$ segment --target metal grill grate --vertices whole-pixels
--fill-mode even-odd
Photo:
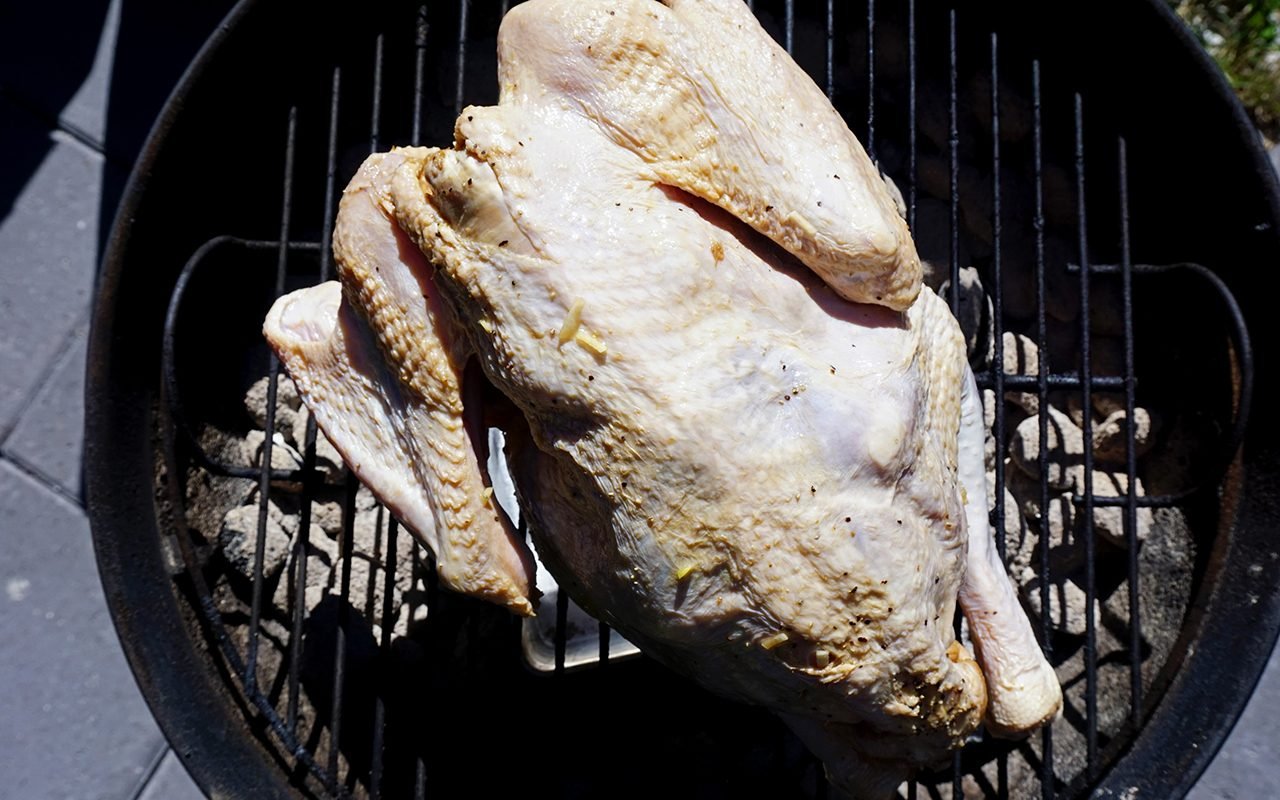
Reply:
[[[1084,489],[1072,497],[1082,528],[1085,606],[1083,715],[1065,718],[1039,735],[1039,746],[982,740],[956,755],[950,773],[926,776],[907,785],[906,797],[1011,796],[1010,759],[1019,757],[1039,773],[1038,793],[1045,798],[1082,795],[1113,762],[1158,699],[1144,668],[1137,511],[1178,506],[1216,484],[1241,442],[1253,377],[1244,320],[1226,287],[1211,271],[1193,264],[1143,265],[1131,261],[1127,139],[1102,122],[1102,136],[1086,136],[1088,98],[1079,91],[1044,92],[1041,61],[1020,49],[1013,59],[1004,52],[999,30],[966,37],[964,15],[932,2],[917,20],[917,3],[878,11],[873,0],[856,5],[761,2],[749,3],[791,52],[820,41],[826,63],[800,62],[824,82],[827,93],[847,115],[872,158],[906,190],[907,215],[914,232],[921,217],[921,87],[945,87],[947,195],[946,238],[953,312],[960,308],[964,200],[962,175],[966,114],[986,103],[985,130],[971,136],[990,145],[979,168],[989,182],[990,255],[984,264],[992,306],[992,364],[977,375],[980,387],[995,392],[993,434],[997,443],[1008,441],[1006,391],[1033,392],[1044,410],[1053,396],[1075,393],[1086,410],[1099,392],[1123,396],[1127,490],[1117,497],[1094,494],[1092,449],[1083,448]],[[386,29],[352,47],[372,66],[332,65],[328,74],[327,108],[288,105],[273,122],[282,145],[278,238],[262,241],[220,235],[196,250],[180,274],[166,317],[163,362],[167,415],[165,454],[169,476],[189,474],[189,469],[257,485],[258,513],[248,620],[234,619],[210,583],[208,555],[187,528],[188,502],[176,480],[168,483],[179,533],[175,538],[205,626],[248,706],[300,787],[329,796],[387,796],[391,753],[401,771],[404,751],[388,738],[389,696],[376,692],[371,719],[352,720],[347,711],[356,481],[345,478],[337,612],[326,635],[310,624],[305,591],[313,503],[323,478],[317,472],[317,431],[313,419],[306,426],[301,469],[272,469],[280,364],[271,357],[261,467],[232,462],[206,450],[203,420],[195,420],[183,402],[181,320],[191,305],[186,290],[217,253],[275,255],[274,295],[283,295],[290,282],[329,280],[334,201],[347,175],[341,167],[352,119],[368,119],[365,153],[401,143],[432,144],[430,131],[446,130],[466,101],[484,102],[493,87],[478,85],[493,69],[474,69],[508,4],[462,1],[453,9],[424,4],[405,17],[411,24]],[[1179,492],[1139,497],[1137,448],[1133,423],[1138,387],[1135,340],[1135,296],[1175,270],[1195,276],[1225,309],[1240,366],[1235,415],[1197,485]],[[1129,615],[1127,725],[1104,733],[1100,720],[1096,609],[1099,603],[1095,509],[1123,508]],[[294,590],[281,676],[265,687],[261,659],[269,501],[281,483],[298,485],[298,524],[286,578]],[[1033,270],[1035,313],[1028,330],[1040,347],[1036,375],[1005,374],[1005,272]],[[1124,360],[1119,374],[1098,373],[1090,346],[1094,284],[1119,279]],[[1051,270],[1073,274],[1078,292],[1079,365],[1054,363]],[[1075,231],[1064,232],[1046,220],[1048,138],[1069,135]],[[1034,263],[1008,263],[1006,188],[1011,180],[1031,187]],[[325,140],[322,217],[299,223],[297,203],[300,164],[302,142]],[[383,607],[374,614],[382,653],[393,651],[391,597],[400,531],[395,519],[383,512],[377,539],[385,560]],[[328,697],[310,697],[301,684],[308,638],[332,635],[332,685]],[[1047,534],[1039,547],[1040,634],[1046,654],[1054,658],[1050,595],[1052,562]],[[1002,151],[1002,118],[1014,104],[1030,115],[1030,154]],[[567,596],[557,594],[554,694],[581,677],[566,673]],[[993,523],[1000,555],[1006,556],[1005,459],[995,458]],[[1086,740],[1082,770],[1055,762],[1055,737],[1071,727]],[[429,796],[433,778],[420,746],[412,756],[412,779],[393,782],[418,798]],[[415,549],[413,569],[427,578],[427,590],[418,601],[434,613],[442,601],[429,553]],[[396,64],[413,63],[411,96],[384,97],[392,55]],[[429,64],[445,48],[454,53],[452,87],[434,87]],[[1076,251],[1070,264],[1052,264],[1046,237],[1072,234]],[[827,786],[811,763],[798,774],[797,795],[825,796]],[[906,75],[876,76],[883,52],[905,49]],[[343,757],[343,743],[351,736],[370,737],[367,764]],[[607,675],[611,665],[609,629],[601,623],[595,673]],[[1041,509],[1050,509],[1049,450],[1039,451]],[[1089,232],[1102,213],[1115,217],[1099,227],[1118,233],[1118,242],[1101,245]],[[408,125],[386,126],[389,107],[412,108]],[[961,77],[984,74],[986,93],[961,87]],[[1088,202],[1101,192],[1119,198],[1099,213]],[[1039,413],[1039,443],[1050,441],[1049,414]],[[848,108],[865,100],[865,125],[857,125]],[[1092,252],[1116,252],[1116,264],[1094,264]],[[1084,442],[1092,440],[1092,414],[1082,414]],[[432,685],[433,659],[426,658],[422,680]],[[1067,126],[1045,126],[1049,114],[1071,120]],[[314,240],[293,238],[298,227],[319,233]],[[841,80],[845,74],[860,74],[860,84]],[[1150,281],[1134,292],[1134,276]],[[243,624],[242,641],[229,629]],[[350,733],[356,721],[369,729]],[[962,61],[983,67],[961,70]]]

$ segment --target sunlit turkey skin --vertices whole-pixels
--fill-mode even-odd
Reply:
[[[301,393],[343,454],[371,451],[358,426],[337,421],[358,406],[369,431],[389,426],[398,437],[380,445],[382,469],[360,474],[381,497],[409,497],[396,513],[437,529],[425,541],[469,555],[453,588],[527,611],[527,554],[499,514],[480,528],[492,505],[479,462],[457,455],[470,447],[459,412],[462,363],[474,356],[488,381],[517,408],[509,457],[524,515],[544,561],[575,600],[660,659],[716,692],[777,710],[826,763],[833,781],[856,796],[877,796],[915,765],[933,763],[986,721],[998,733],[1015,736],[1054,717],[1062,696],[996,556],[986,523],[980,416],[958,326],[943,302],[920,283],[919,259],[876,169],[823,96],[735,0],[530,1],[508,15],[499,36],[500,105],[467,108],[458,119],[452,149],[416,148],[370,157],[344,203],[335,238],[345,305],[294,304],[317,317],[267,328],[290,373],[320,390]],[[343,370],[321,369],[288,336],[335,327],[324,315],[365,325],[384,365],[342,408],[324,406]],[[969,619],[979,662],[955,640],[952,623],[958,597]],[[465,487],[450,527],[438,498]],[[386,410],[396,391],[418,403],[411,415]],[[415,267],[405,248],[420,250],[431,266]]]

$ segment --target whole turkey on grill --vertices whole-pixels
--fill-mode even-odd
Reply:
[[[499,36],[500,103],[462,111],[452,148],[405,148],[370,156],[345,191],[332,241],[341,280],[290,294],[272,307],[264,331],[319,423],[358,476],[435,552],[443,585],[530,615],[536,599],[531,555],[493,498],[483,460],[482,395],[465,369],[474,359],[490,387],[510,401],[507,456],[531,534],[555,577],[577,602],[663,662],[722,694],[778,711],[825,763],[832,780],[856,796],[883,797],[916,765],[933,763],[984,722],[1001,736],[1023,734],[1055,717],[1062,697],[995,551],[986,519],[982,412],[957,325],[942,300],[922,284],[914,244],[874,165],[821,91],[765,33],[740,0],[531,0],[506,15]],[[976,661],[956,639],[952,622],[957,598],[969,623]]]

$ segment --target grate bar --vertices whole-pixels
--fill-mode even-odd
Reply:
[[[793,54],[794,48],[794,37],[795,17],[794,0],[786,0],[785,5],[785,48],[788,54]]]
[[[380,149],[381,103],[384,49],[384,34],[379,34],[375,40],[374,65],[373,83],[372,87],[370,153],[375,153]]]
[[[383,601],[379,647],[381,652],[390,652],[390,628],[389,616],[391,612],[396,556],[396,539],[397,527],[395,519],[387,511],[386,544],[382,556],[385,573]],[[375,691],[374,717],[371,746],[370,782],[369,789],[371,800],[379,800],[381,794],[382,776],[386,728],[385,704],[383,691]],[[384,34],[379,33],[375,40],[374,69],[372,91],[370,134],[370,154],[380,150],[381,107],[384,45]],[[380,508],[378,518],[380,533],[383,513]],[[372,579],[368,590],[372,593]]]
[[[866,145],[868,155],[873,164],[878,164],[875,129],[875,0],[867,0],[867,89],[868,93],[867,102],[867,122]]]
[[[291,623],[289,664],[286,717],[289,730],[297,734],[299,690],[304,623],[306,615],[306,602],[307,558],[312,510],[312,489],[315,479],[317,429],[315,419],[309,415],[305,433],[303,461],[303,501],[301,505],[298,532],[292,548],[293,558],[293,607]]]
[[[343,536],[340,546],[342,561],[342,602],[338,611],[338,624],[335,633],[334,680],[330,725],[330,746],[328,764],[329,772],[336,779],[338,772],[338,756],[340,739],[345,671],[345,641],[348,619],[351,545],[354,519],[355,478],[348,475],[348,492],[343,510]],[[333,202],[335,187],[336,157],[341,84],[341,69],[335,66],[332,75],[328,148],[326,170],[326,189],[322,241],[328,243],[332,238]],[[322,281],[329,279],[331,271],[331,247],[321,249],[320,275]]]
[[[949,304],[953,315],[957,314],[959,302],[959,139],[958,104],[957,23],[956,11],[954,7],[949,10],[948,25],[948,125],[950,268]],[[960,751],[954,751],[952,755],[951,775],[952,797],[963,797],[962,778],[962,760]],[[954,623],[957,640],[961,640],[963,617],[957,605]]]
[[[411,141],[412,145],[420,145],[422,141],[423,98],[425,83],[425,68],[426,52],[430,27],[429,23],[428,8],[425,4],[419,6],[416,12],[415,23],[415,54],[412,132]]]
[[[1042,376],[1049,389],[1069,389],[1080,390],[1086,382],[1084,378],[1078,375],[1057,373],[1041,375],[1014,375],[1005,373],[1000,380],[1005,390],[1033,390],[1039,388]],[[1122,376],[1090,376],[1087,382],[1092,389],[1107,391],[1124,391],[1126,384],[1126,378]],[[995,384],[995,376],[979,375],[975,376],[980,388],[993,388]]]
[[[1141,622],[1140,617],[1138,543],[1136,478],[1135,379],[1132,282],[1133,267],[1130,252],[1129,209],[1126,140],[1121,136],[1118,141],[1118,189],[1120,220],[1122,285],[1125,373],[1127,380],[1125,395],[1126,423],[1126,471],[1128,480],[1125,506],[1124,531],[1128,548],[1128,573],[1130,634],[1129,643],[1130,669],[1130,721],[1135,729],[1140,724],[1142,704],[1141,643]]]
[[[249,631],[243,678],[246,691],[256,695],[257,669],[262,602],[263,569],[269,502],[273,441],[275,430],[275,413],[280,367],[278,358],[272,353],[269,358],[268,385],[265,414],[265,432],[259,481],[259,504],[254,554]],[[287,125],[284,168],[282,177],[280,234],[278,239],[275,290],[275,296],[283,295],[289,254],[288,243],[292,208],[293,174],[296,148],[297,110],[295,106],[290,108]]]
[[[334,202],[336,181],[337,142],[341,85],[341,68],[335,67],[332,75],[328,146],[326,164],[326,192],[322,225],[320,256],[320,282],[328,281],[331,276],[332,251],[331,246],[334,211]]]
[[[993,284],[992,289],[993,313],[993,342],[994,354],[991,375],[995,398],[994,407],[994,428],[995,442],[1003,444],[1006,440],[1005,375],[1004,371],[1003,320],[1003,288],[1001,238],[1001,224],[1000,103],[998,74],[998,36],[993,31],[990,36],[991,48],[991,87],[992,163]],[[1004,489],[1006,485],[1005,460],[997,457],[994,461],[996,490],[992,522],[998,553],[1003,564],[1007,554]]]
[[[916,0],[908,0],[907,13],[908,92],[908,195],[907,199],[908,213],[908,225],[914,235],[916,231],[917,211],[918,157],[917,148],[918,128],[917,111],[917,43],[916,20]]]
[[[305,434],[301,476],[303,488],[301,499],[298,533],[293,548],[294,592],[291,625],[286,717],[291,731],[296,733],[298,720],[299,686],[306,614],[306,582],[312,508],[314,497],[317,431],[315,419],[309,414]],[[320,249],[319,282],[329,280],[331,268],[331,251],[328,243],[332,237],[333,200],[336,176],[337,128],[341,82],[340,71],[335,66],[331,80],[329,134],[326,161],[326,195],[321,240],[326,245]],[[379,102],[375,95],[374,106]],[[378,55],[380,65],[380,48]]]
[[[917,148],[917,44],[916,21],[916,0],[908,0],[907,9],[908,107],[907,111],[908,145],[907,205],[908,215],[908,227],[914,236],[916,232],[917,208],[918,157]],[[918,782],[913,776],[907,783],[907,800],[918,800]]]
[[[951,7],[949,16],[948,130],[949,184],[950,282],[949,304],[953,315],[958,315],[959,293],[959,223],[958,219],[959,203],[959,143],[957,97],[957,80],[956,9]]]
[[[1172,506],[1186,499],[1190,492],[1165,495],[1150,495],[1134,497],[1132,502],[1135,508],[1162,508]],[[1130,502],[1127,495],[1113,496],[1093,496],[1091,502],[1094,508],[1119,507],[1127,507]],[[1072,494],[1071,499],[1074,505],[1081,506],[1085,504],[1085,494]]]
[[[1043,130],[1040,63],[1038,59],[1032,61],[1032,111],[1035,251],[1037,340],[1040,362],[1037,388],[1040,408],[1048,408],[1050,362],[1047,329],[1047,287],[1045,257],[1045,236],[1043,161]],[[1051,575],[1049,537],[1042,532],[1039,549],[1040,561],[1040,621],[1041,643],[1046,658],[1053,664],[1051,636],[1049,587]],[[1042,754],[1040,766],[1041,795],[1044,800],[1051,800],[1055,795],[1053,734],[1051,725],[1042,728]],[[1048,414],[1039,414],[1039,479],[1042,510],[1050,507],[1050,492],[1048,484],[1048,453],[1044,445],[1048,440]]]
[[[395,576],[397,568],[397,545],[399,526],[395,517],[388,511],[386,515],[386,531],[384,565],[383,605],[381,619],[380,652],[390,653],[392,629],[395,623],[394,613],[396,609],[392,601],[395,588]],[[386,713],[384,692],[380,690],[375,694],[375,716],[370,779],[370,792],[372,800],[378,800],[381,791],[386,729]]]
[[[1097,635],[1094,613],[1097,602],[1096,569],[1096,544],[1094,528],[1093,455],[1092,447],[1083,447],[1083,539],[1085,555],[1085,612],[1086,637],[1084,649],[1086,672],[1086,773],[1090,780],[1096,775],[1098,750],[1097,687]],[[1081,388],[1083,441],[1092,442],[1092,388],[1089,381],[1092,369],[1090,310],[1090,273],[1088,269],[1087,208],[1083,107],[1082,95],[1076,92],[1074,99],[1076,190],[1079,263],[1086,267],[1078,272],[1080,283],[1080,350],[1082,381]]]
[[[457,71],[455,90],[454,115],[459,116],[463,107],[465,84],[466,61],[467,55],[466,49],[470,0],[459,0],[459,19],[457,43],[457,59],[456,63]]]
[[[825,25],[826,35],[826,62],[825,89],[828,100],[834,100],[834,0],[827,0]]]
[[[1002,238],[1002,221],[1000,124],[1001,108],[999,85],[999,51],[998,34],[993,30],[990,35],[990,68],[991,90],[990,96],[992,149],[992,228],[993,232],[992,255],[992,292],[993,353],[992,376],[994,387],[994,436],[999,448],[1006,440],[1006,418],[1003,332],[1004,328]],[[998,457],[994,459],[995,477],[995,494],[991,523],[997,550],[1002,564],[1007,562],[1007,546],[1005,524],[1005,490],[1006,482],[1005,459]],[[1001,749],[996,760],[996,790],[999,797],[1008,797],[1008,752]]]
[[[919,179],[919,170],[916,164],[916,122],[915,99],[916,65],[915,44],[915,0],[906,0],[906,153],[908,157],[906,168],[906,224],[915,235],[915,215],[916,183]],[[910,800],[917,800],[919,787],[914,777],[906,783],[906,797]]]
[[[359,485],[354,475],[348,474],[343,507],[343,527],[340,549],[341,572],[340,577],[340,600],[337,624],[334,631],[335,639],[333,671],[334,679],[330,720],[330,744],[328,763],[329,772],[336,778],[338,771],[338,756],[341,742],[346,660],[346,638],[349,625],[349,604],[355,509],[355,500]]]

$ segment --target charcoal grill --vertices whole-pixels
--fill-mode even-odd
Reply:
[[[426,582],[406,600],[416,614],[408,635],[393,638],[393,610],[352,597],[355,483],[327,486],[318,470],[315,424],[302,433],[301,465],[272,467],[280,373],[258,331],[273,298],[331,275],[330,235],[338,192],[366,153],[394,145],[447,143],[462,105],[496,101],[495,33],[508,2],[314,5],[244,1],[209,40],[166,107],[134,172],[110,241],[92,338],[88,392],[88,498],[100,568],[115,623],[143,693],[178,755],[208,794],[241,797],[420,797],[523,790],[539,796],[639,795],[825,797],[820,767],[769,714],[718,700],[645,658],[617,661],[603,627],[592,665],[566,670],[565,601],[557,601],[553,673],[543,677],[521,663],[519,623],[500,611],[435,588],[429,554],[412,548],[413,568]],[[1056,665],[1074,658],[1065,717],[1025,743],[974,739],[948,769],[920,776],[902,790],[912,797],[1178,797],[1193,784],[1238,717],[1280,628],[1280,557],[1270,531],[1277,519],[1275,423],[1255,415],[1245,438],[1251,396],[1271,397],[1269,340],[1253,351],[1245,328],[1269,332],[1266,273],[1280,254],[1280,194],[1256,136],[1221,76],[1161,2],[1035,3],[756,1],[752,10],[830,95],[881,168],[902,189],[922,254],[950,279],[952,308],[960,306],[960,268],[976,265],[989,292],[992,362],[978,371],[983,388],[1053,399],[1109,397],[1129,414],[1141,402],[1198,425],[1182,481],[1146,494],[1101,495],[1088,485],[1073,497],[1086,613],[1083,635],[1067,636],[1050,624],[1051,548],[1037,548],[1042,645]],[[292,549],[305,549],[319,493],[341,498],[334,589],[314,607],[305,600],[306,558],[288,562],[283,595],[264,574],[268,500],[288,492],[299,519]],[[218,553],[217,502],[255,489],[259,512],[251,576],[236,578]],[[1180,521],[1190,552],[1181,579],[1135,540],[1144,508]],[[248,428],[240,397],[259,375],[270,378],[261,468],[224,445]],[[1043,368],[1033,375],[1004,374],[1002,330],[1019,330],[1039,345]],[[375,536],[388,598],[406,532],[383,513]],[[1106,507],[1122,510],[1127,548],[1100,542],[1092,521]],[[996,458],[994,522],[1004,554],[1006,464]],[[1158,616],[1145,592],[1175,582],[1183,593]],[[1133,488],[1142,464],[1130,426],[1122,471]],[[994,403],[993,435],[1002,443],[1010,433],[1007,404]],[[1119,358],[1102,365],[1101,338],[1120,343]],[[1041,509],[1050,507],[1049,485],[1040,480]]]

